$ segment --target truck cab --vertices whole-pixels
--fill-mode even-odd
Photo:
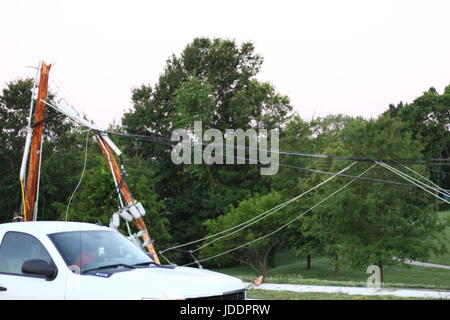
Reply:
[[[73,299],[123,300],[130,299],[136,300],[149,299],[245,299],[245,286],[241,280],[224,274],[201,269],[171,265],[161,265],[153,261],[150,256],[121,234],[109,228],[87,223],[46,221],[0,224],[0,299],[54,299],[58,300]]]

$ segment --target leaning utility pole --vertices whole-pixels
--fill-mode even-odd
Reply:
[[[61,113],[67,116],[83,127],[86,127],[95,132],[94,137],[98,144],[103,155],[107,161],[111,171],[118,194],[120,205],[119,212],[114,213],[111,223],[117,220],[117,224],[113,224],[116,231],[121,217],[128,222],[134,221],[139,232],[132,236],[130,231],[130,238],[138,241],[137,237],[141,237],[143,241],[142,246],[146,248],[152,255],[155,262],[159,264],[159,260],[143,218],[145,211],[141,203],[134,199],[129,189],[125,180],[125,171],[122,165],[122,171],[116,162],[113,151],[121,158],[121,152],[108,136],[107,133],[99,129],[94,125],[85,120],[78,114],[67,112],[62,109],[52,105],[51,103],[46,102],[48,85],[49,73],[51,65],[41,64],[38,94],[33,122],[31,121],[33,108],[31,103],[29,121],[24,153],[22,160],[20,175],[20,181],[22,190],[23,210],[23,217],[25,221],[29,221],[36,220],[37,212],[37,198],[42,147],[42,135],[44,122],[49,118],[45,118],[45,108],[47,104],[54,108]],[[28,161],[28,172],[26,178],[26,184],[24,183],[27,160]],[[28,160],[28,154],[30,154],[29,161]]]
[[[31,126],[32,130],[31,146],[26,185],[24,209],[24,220],[29,221],[33,220],[33,216],[37,208],[36,204],[40,165],[42,141],[42,136],[45,114],[45,108],[46,106],[44,102],[47,97],[48,81],[51,64],[48,65],[42,62],[41,67],[39,83],[38,96],[36,102],[33,125]]]
[[[121,171],[116,161],[112,151],[110,145],[114,146],[108,136],[96,133],[95,137],[102,153],[110,168],[120,198],[122,209],[128,209],[129,212],[137,212],[133,215],[133,219],[139,231],[143,241],[143,245],[153,257],[153,260],[160,265],[159,259],[149,234],[145,223],[142,217],[142,212],[138,213],[141,209],[137,209],[137,202],[133,197],[129,189],[125,180],[125,173]],[[115,150],[116,152],[120,152],[119,150]]]

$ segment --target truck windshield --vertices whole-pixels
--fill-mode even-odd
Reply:
[[[98,230],[90,230],[88,231],[80,231],[56,233],[48,235],[58,250],[69,267],[77,266],[82,274],[85,270],[104,269],[109,266],[117,268],[123,265],[142,267],[152,263],[152,259],[134,244],[116,231]]]

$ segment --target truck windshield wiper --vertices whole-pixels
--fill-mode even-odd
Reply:
[[[124,267],[132,269],[136,269],[136,267],[135,266],[122,263],[120,263],[116,264],[106,265],[90,269],[88,269],[81,272],[84,273],[85,273],[98,270],[107,269],[111,268]]]
[[[147,261],[149,262],[144,262],[131,265],[134,266],[141,266],[152,265],[152,264],[156,266],[158,266],[160,265],[153,261]]]

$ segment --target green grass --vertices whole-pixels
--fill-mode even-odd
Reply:
[[[286,251],[283,264],[269,270],[265,282],[318,285],[366,286],[368,275],[365,270],[357,269],[352,269],[344,264],[340,266],[340,276],[336,279],[334,276],[334,260],[322,257],[312,259],[312,268],[309,272],[305,268],[306,264],[305,259],[298,258]],[[450,270],[415,266],[396,265],[394,266],[385,266],[384,272],[385,281],[383,287],[436,288],[450,290]],[[250,268],[241,267],[221,269],[218,271],[238,277],[245,281],[250,281],[258,276]]]
[[[276,291],[262,290],[259,289],[255,290],[248,290],[247,293],[248,298],[253,299],[276,300],[433,300],[431,299],[408,297],[400,297],[389,295],[370,296],[368,295],[352,295],[341,293],[301,293],[286,291]]]
[[[268,276],[264,282],[320,285],[366,286],[368,275],[365,269],[352,269],[342,261],[340,268],[340,274],[338,279],[334,278],[334,260],[324,257],[313,257],[312,262],[312,270],[306,271],[306,259],[297,257],[291,252],[287,251],[279,254],[276,257],[277,266],[268,270]],[[435,288],[446,290],[450,290],[450,270],[426,267],[403,265],[384,266],[384,282],[383,287]],[[241,266],[239,267],[220,269],[218,271],[238,277],[245,281],[253,281],[258,275],[248,267]],[[450,265],[450,252],[445,255],[440,257],[432,256],[428,262]],[[439,217],[443,219],[450,216],[450,211],[438,212]],[[450,227],[445,231],[450,242]]]

